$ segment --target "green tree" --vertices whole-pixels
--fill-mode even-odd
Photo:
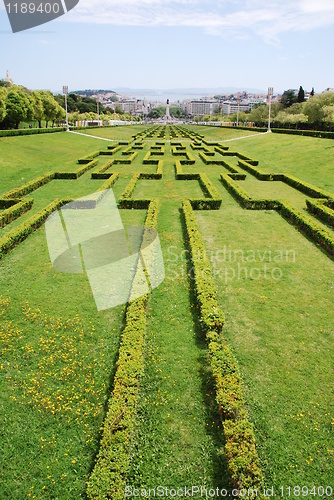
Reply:
[[[303,103],[305,100],[305,92],[302,86],[300,86],[298,93],[297,99],[298,103]]]
[[[29,121],[33,115],[33,111],[31,103],[29,98],[27,94],[23,92],[20,88],[16,87],[12,88],[8,93],[6,99],[6,111],[5,124],[6,128],[19,128],[20,122],[25,121]]]
[[[49,121],[53,122],[56,118],[58,110],[59,105],[55,99],[52,93],[47,91],[40,91],[40,96],[42,100],[44,112],[44,116],[46,121],[46,127],[48,127],[48,123]]]
[[[31,95],[34,118],[38,121],[39,127],[40,129],[42,126],[42,121],[44,118],[44,113],[43,100],[40,92],[38,91],[33,91]]]
[[[287,108],[298,102],[298,96],[296,95],[296,91],[292,89],[291,89],[284,91],[280,102],[283,107],[283,108]]]
[[[308,117],[308,121],[313,127],[317,128],[321,128],[326,121],[325,118],[325,111],[326,107],[334,105],[334,92],[330,91],[325,92],[314,96],[305,103],[304,108],[304,112]]]
[[[334,120],[334,104],[332,105],[328,105],[323,107],[324,119],[325,122],[329,124],[329,128],[331,132],[333,126]]]
[[[7,92],[6,88],[1,88],[0,86],[0,123],[4,120],[6,113],[6,102]]]

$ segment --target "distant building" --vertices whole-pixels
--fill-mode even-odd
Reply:
[[[123,100],[119,102],[119,104],[124,112],[127,113],[135,113],[137,109],[137,100],[135,99],[126,99],[128,100]]]
[[[190,115],[194,116],[199,115],[208,115],[215,112],[215,108],[220,105],[217,100],[208,100],[200,99],[196,100],[186,101],[183,106],[184,112],[185,110],[186,115]]]
[[[9,84],[13,84],[13,80],[11,78],[8,70],[7,69],[6,76],[6,82],[11,83]]]

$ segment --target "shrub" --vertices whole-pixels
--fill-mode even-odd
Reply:
[[[55,173],[48,173],[33,180],[19,187],[9,191],[3,195],[3,198],[19,198],[25,196],[30,193],[53,180],[55,177]]]
[[[80,164],[86,164],[91,162],[92,160],[100,155],[100,151],[96,151],[86,156],[79,159],[78,162]]]
[[[21,200],[16,203],[10,207],[0,212],[0,228],[4,227],[4,226],[9,224],[16,219],[26,212],[30,210],[33,204],[33,200],[23,201],[22,202]],[[7,201],[9,200],[4,200]]]
[[[321,220],[327,224],[334,228],[334,211],[326,205],[326,201],[324,200],[319,200],[315,201],[311,200],[306,200],[306,202],[308,209],[311,213],[315,215]]]

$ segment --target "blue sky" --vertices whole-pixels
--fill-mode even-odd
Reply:
[[[328,87],[334,87],[334,68],[332,50],[334,43],[334,0],[188,0],[82,0],[70,13],[55,21],[22,33],[12,34],[3,3],[0,1],[0,79],[9,70],[14,82],[32,88],[61,89],[63,84],[68,84],[70,89],[127,87],[134,88],[229,87],[266,89],[272,85],[276,91],[303,86],[306,91],[314,87],[319,92]]]

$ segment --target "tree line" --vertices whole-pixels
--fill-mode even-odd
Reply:
[[[22,86],[13,85],[0,79],[0,129],[18,129],[22,122],[28,123],[37,122],[40,129],[44,123],[47,128],[50,125],[65,123],[65,95],[59,95],[54,96],[50,91],[38,90],[32,91]],[[72,93],[67,96],[68,119],[70,123],[81,120],[87,120],[89,121],[97,119],[97,102],[95,98],[85,97]],[[100,119],[110,120],[111,114],[115,112],[107,108],[100,103],[99,104]],[[120,113],[116,116],[114,115],[118,120]],[[126,115],[122,118],[128,118]]]

